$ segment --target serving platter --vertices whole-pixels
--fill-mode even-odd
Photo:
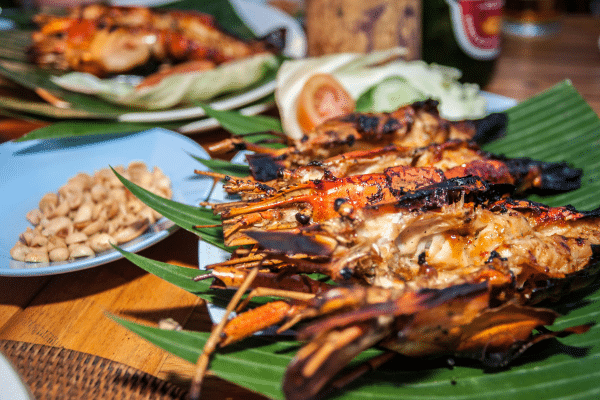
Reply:
[[[13,260],[9,253],[21,234],[30,225],[25,216],[27,212],[38,207],[38,202],[46,192],[55,192],[73,176],[80,172],[90,173],[111,166],[126,165],[135,160],[145,162],[149,169],[157,165],[171,180],[174,201],[194,206],[209,195],[211,185],[195,176],[193,170],[205,168],[191,156],[208,159],[208,155],[200,145],[185,136],[160,128],[150,130],[131,134],[92,136],[64,139],[38,140],[15,143],[9,142],[0,145],[0,157],[3,173],[0,177],[0,189],[4,195],[0,198],[0,219],[5,227],[0,234],[0,276],[34,276],[64,273],[98,266],[120,258],[121,254],[114,250],[109,250],[92,257],[63,262],[30,263]],[[154,224],[146,233],[120,247],[129,252],[137,252],[168,237],[176,228],[171,221],[164,218]]]

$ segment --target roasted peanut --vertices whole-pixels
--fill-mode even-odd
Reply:
[[[34,248],[30,248],[30,250],[25,256],[25,257],[24,261],[29,262],[49,262],[49,256],[47,250],[48,249],[42,248],[38,249]]]
[[[76,258],[93,256],[98,253],[112,248],[111,244],[120,244],[125,243],[139,236],[153,223],[163,216],[144,204],[125,188],[109,167],[95,172],[93,176],[81,172],[73,177],[55,193],[48,193],[40,200],[38,209],[28,212],[26,218],[35,228],[29,228],[19,236],[19,240],[9,253],[16,260],[32,262],[63,261]],[[119,166],[114,168],[124,177],[148,190],[167,198],[171,198],[170,179],[155,166],[151,173],[143,162],[134,161],[126,168]]]
[[[107,197],[108,193],[108,189],[103,185],[101,183],[97,183],[91,188],[91,192],[92,200],[95,202],[99,202],[103,200]]]
[[[43,216],[42,212],[38,209],[36,209],[27,213],[26,217],[29,222],[34,226],[39,224]]]
[[[68,235],[65,239],[66,244],[69,245],[77,243],[81,243],[85,242],[88,238],[88,234],[87,236],[84,232],[73,232]]]
[[[49,221],[42,233],[45,236],[57,235],[62,237],[66,237],[73,229],[73,225],[71,220],[67,217],[57,217]]]
[[[120,244],[130,241],[142,234],[148,228],[149,224],[147,220],[137,221],[123,228],[118,230],[113,236],[119,245]]]
[[[30,246],[34,247],[38,247],[45,246],[48,244],[48,237],[47,237],[36,231],[31,241]]]
[[[46,193],[42,198],[39,203],[39,208],[42,213],[46,216],[53,214],[55,208],[58,204],[58,195],[54,193]]]
[[[90,236],[101,231],[102,229],[106,228],[106,219],[104,218],[99,218],[99,219],[91,223],[82,229],[82,232],[89,236]]]
[[[92,216],[93,204],[89,202],[82,204],[77,211],[73,219],[73,222],[76,223],[84,222],[92,220]]]
[[[111,244],[117,244],[116,240],[112,238],[113,237],[106,233],[99,233],[94,235],[89,239],[88,243],[91,248],[97,253],[103,251],[108,250],[112,248]]]
[[[28,246],[31,245],[32,242],[35,235],[34,231],[29,227],[28,227],[25,232],[21,234],[19,238],[21,242]]]
[[[70,253],[68,249],[65,247],[57,247],[49,251],[49,257],[50,261],[66,261],[69,257]]]
[[[69,247],[70,254],[68,258],[73,259],[85,257],[90,257],[95,256],[95,254],[93,250],[88,246],[84,244],[74,244]]]
[[[10,250],[10,254],[12,258],[18,261],[25,261],[26,255],[30,252],[30,248],[24,244],[20,242],[17,242],[14,247]]]

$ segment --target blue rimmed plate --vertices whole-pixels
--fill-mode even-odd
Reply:
[[[194,169],[206,168],[191,157],[209,158],[202,146],[187,137],[164,129],[156,128],[148,131],[122,135],[105,135],[49,140],[39,140],[23,142],[8,142],[0,145],[0,192],[0,219],[4,228],[0,232],[0,276],[27,276],[48,275],[75,271],[101,265],[122,257],[116,250],[109,250],[92,257],[63,262],[30,263],[13,260],[9,253],[21,234],[30,225],[25,217],[27,212],[36,208],[43,195],[49,192],[55,192],[73,176],[80,172],[90,173],[110,166],[127,165],[132,161],[143,161],[150,169],[157,165],[171,180],[174,201],[194,206],[208,197],[212,185],[194,175]],[[164,218],[139,237],[121,246],[126,251],[137,252],[167,237],[176,229],[172,222]]]

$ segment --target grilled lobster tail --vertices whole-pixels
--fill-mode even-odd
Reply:
[[[479,144],[484,144],[503,137],[506,131],[506,127],[509,119],[505,113],[493,113],[481,119],[472,121],[475,126],[475,133],[471,139]]]

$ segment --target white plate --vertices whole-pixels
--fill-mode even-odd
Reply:
[[[152,130],[126,135],[103,135],[51,140],[40,140],[17,143],[9,142],[0,145],[0,194],[0,218],[3,228],[0,233],[0,276],[31,276],[63,273],[93,267],[118,259],[122,256],[114,250],[103,252],[95,257],[66,262],[29,263],[13,260],[9,253],[21,234],[30,225],[25,216],[27,212],[37,208],[39,201],[45,193],[57,191],[71,177],[80,172],[91,174],[95,171],[109,166],[126,165],[135,160],[144,161],[149,168],[157,166],[171,179],[174,201],[191,205],[196,205],[208,196],[211,188],[194,174],[194,169],[206,168],[190,156],[210,158],[202,147],[188,137],[163,129],[157,128]],[[172,222],[164,218],[151,227],[148,232],[121,247],[127,251],[137,252],[167,237],[175,228]]]
[[[0,353],[0,400],[32,400],[33,398],[27,386],[23,382],[21,378],[9,361]]]
[[[279,28],[286,28],[286,38],[285,47],[282,52],[285,56],[293,58],[300,58],[305,56],[307,47],[306,37],[301,27],[295,19],[279,10],[270,6],[245,0],[229,0],[244,22],[258,38]],[[120,116],[118,120],[126,122],[160,122],[202,117],[206,115],[202,107],[191,107],[184,109],[128,113]],[[211,107],[217,110],[226,110],[238,108],[263,98],[272,93],[275,88],[275,79],[258,87],[226,99],[210,103]]]
[[[198,249],[199,269],[206,269],[206,266],[228,260],[231,254],[199,239]],[[503,111],[516,105],[517,101],[514,99],[492,93],[482,92],[488,103],[486,111],[490,113]],[[207,302],[207,307],[211,318],[214,323],[218,323],[222,318],[224,314],[224,309]],[[220,202],[227,201],[226,194],[219,183],[213,191],[210,200],[213,202]],[[230,160],[234,163],[245,164],[245,152],[240,152]]]

